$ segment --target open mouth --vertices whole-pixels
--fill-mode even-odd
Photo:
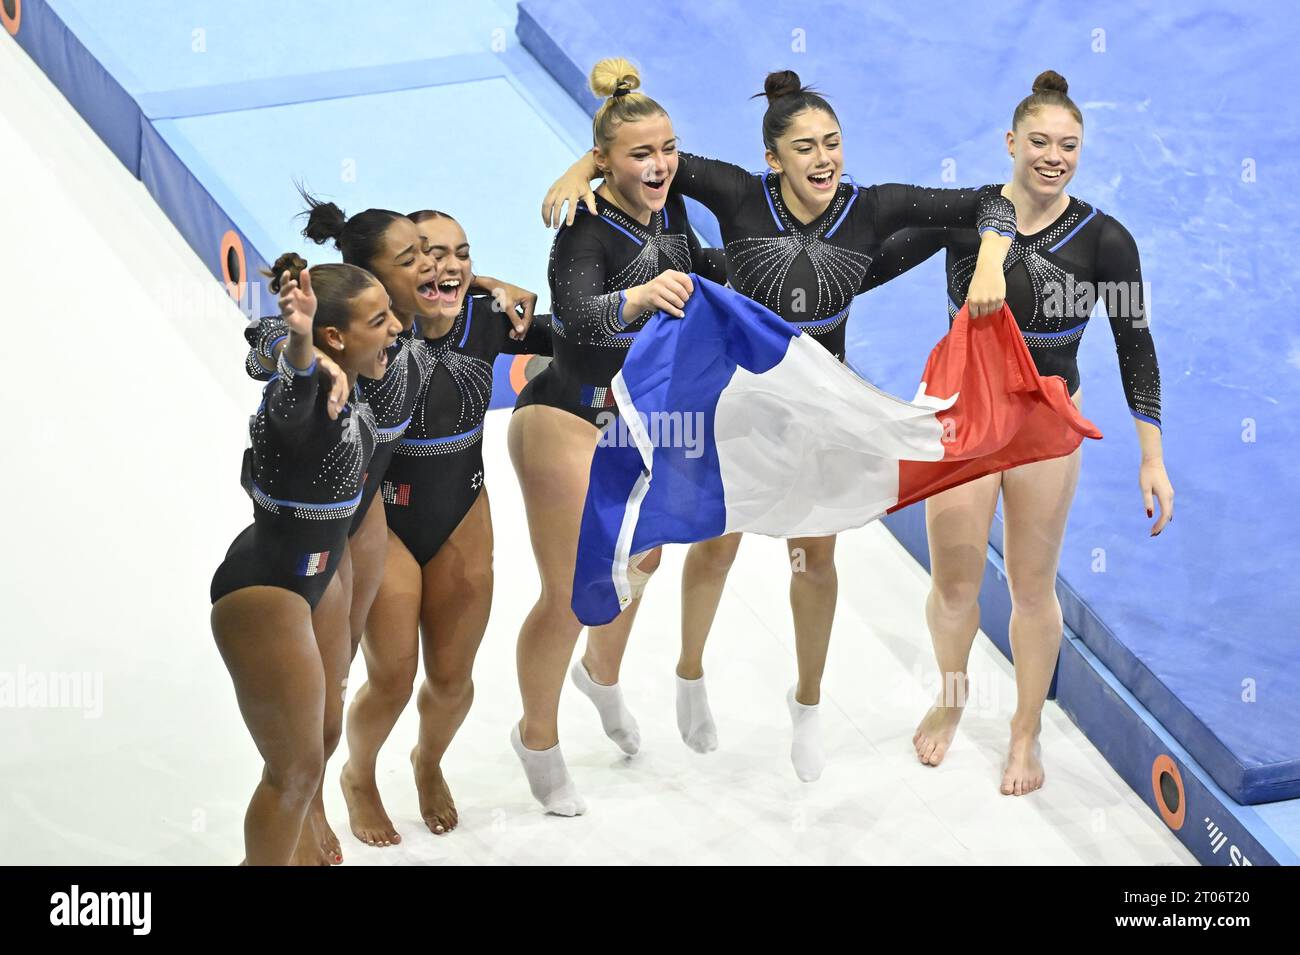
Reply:
[[[382,370],[386,368],[388,364],[388,349],[386,348],[380,350],[377,361],[378,368]]]
[[[1035,170],[1038,175],[1047,182],[1054,182],[1059,180],[1063,175],[1064,171],[1058,168],[1038,167]]]
[[[426,283],[418,287],[416,291],[420,298],[430,302],[438,302],[444,304],[454,303],[459,295],[462,282],[457,277],[440,281]]]
[[[817,189],[828,189],[833,185],[834,170],[828,170],[823,173],[812,174],[807,177],[808,181]]]
[[[666,185],[666,178],[655,180],[643,180],[643,184],[650,192],[660,192]]]
[[[444,304],[454,303],[458,298],[461,286],[461,280],[457,278],[445,279],[436,283],[437,300]]]

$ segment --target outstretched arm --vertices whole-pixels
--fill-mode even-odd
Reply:
[[[1015,234],[1016,221],[1014,205],[994,186],[979,189],[938,189],[896,184],[869,187],[869,207],[877,235],[887,237],[903,229],[976,228],[982,236],[975,269],[968,289],[967,302],[971,316],[976,318],[1000,311],[1005,297],[1004,261]]]
[[[1138,249],[1130,233],[1117,221],[1110,219],[1104,223],[1098,239],[1097,274],[1099,282],[1098,294],[1105,302],[1115,343],[1126,400],[1133,418],[1141,451],[1139,482],[1148,516],[1154,516],[1154,503],[1159,502],[1160,515],[1151,529],[1152,536],[1158,535],[1172,518],[1174,492],[1164,466],[1161,425],[1161,395],[1160,376],[1153,339],[1151,335]]]

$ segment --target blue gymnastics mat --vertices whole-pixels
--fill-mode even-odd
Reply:
[[[250,0],[202,0],[179,6],[166,0],[26,0],[17,6],[17,39],[151,194],[217,278],[224,280],[251,318],[275,309],[259,271],[282,251],[299,250],[310,261],[338,261],[338,252],[303,240],[295,179],[353,213],[372,206],[406,212],[433,206],[460,219],[471,241],[475,270],[536,290],[547,307],[545,270],[552,234],[539,220],[540,199],[552,170],[568,163],[589,121],[520,45],[514,34],[515,8],[509,3],[483,2],[467,8],[450,0],[391,0],[365,8],[339,0],[270,6]],[[498,359],[492,407],[512,405],[527,357]]]
[[[1150,540],[1136,480],[1139,454],[1106,321],[1096,321],[1080,349],[1086,412],[1107,437],[1090,445],[1061,560],[1060,589],[1068,628],[1235,802],[1249,804],[1300,797],[1300,646],[1295,611],[1300,589],[1284,568],[1300,559],[1292,499],[1300,486],[1297,419],[1288,409],[1300,400],[1300,339],[1285,315],[1297,289],[1289,259],[1300,202],[1295,193],[1300,126],[1284,95],[1300,30],[1281,5],[1234,9],[1201,1],[1155,11],[1126,4],[893,5],[822,0],[811,4],[665,3],[648,31],[635,3],[580,0],[523,0],[518,29],[521,39],[586,110],[596,107],[585,74],[599,57],[623,54],[642,68],[643,88],[671,111],[683,148],[761,169],[761,100],[750,100],[770,69],[791,68],[829,94],[845,131],[846,168],[859,183],[899,181],[938,185],[1004,182],[1010,167],[1003,140],[1014,107],[1044,67],[1064,73],[1086,117],[1085,147],[1072,191],[1125,222],[1141,248],[1163,378],[1166,463],[1178,493],[1177,518],[1160,538]],[[928,351],[946,327],[941,257],[857,301],[849,328],[849,360],[863,375],[894,393],[911,394]],[[927,564],[920,507],[896,516],[890,528]],[[991,536],[991,559],[1001,552],[1000,521]]]

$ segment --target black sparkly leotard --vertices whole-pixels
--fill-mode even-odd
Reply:
[[[402,332],[388,351],[389,363],[383,379],[359,377],[358,382],[362,396],[371,406],[376,421],[377,444],[365,476],[361,500],[349,529],[349,538],[360,528],[378,492],[398,441],[408,425],[423,383],[434,365],[426,349],[418,347],[413,328]],[[276,358],[275,347],[287,337],[287,327],[279,315],[262,319],[245,333],[252,347],[245,363],[249,375],[259,380],[269,377],[259,356],[268,364],[275,364]]]
[[[376,427],[372,410],[355,388],[352,401],[341,410],[336,420],[330,420],[326,409],[331,380],[314,361],[309,369],[297,370],[281,354],[276,373],[264,389],[263,402],[250,421],[251,452],[249,490],[254,503],[254,522],[234,540],[211,583],[211,601],[248,586],[277,586],[301,595],[314,610],[337,568],[347,541],[347,532],[361,498],[362,478],[375,447]]]
[[[652,214],[649,224],[644,226],[598,195],[598,216],[581,209],[573,225],[561,228],[553,243],[547,272],[553,307],[554,361],[524,386],[515,409],[537,404],[561,408],[599,427],[601,413],[617,413],[609,385],[622,366],[635,335],[655,313],[652,309],[637,315],[624,315],[625,289],[646,283],[666,270],[697,273],[722,283],[721,256],[705,254],[691,229],[681,197],[669,196],[663,209]]]
[[[845,324],[853,298],[866,289],[867,273],[884,239],[908,226],[970,227],[973,235],[990,229],[1011,237],[1015,228],[1015,208],[994,186],[981,189],[943,189],[893,184],[859,187],[845,176],[824,213],[805,225],[790,212],[782,197],[780,176],[772,172],[755,174],[733,164],[681,152],[677,172],[669,189],[700,201],[717,216],[725,246],[729,281],[734,289],[765,306],[815,339],[842,361],[845,353]]]
[[[1064,212],[1051,225],[1031,235],[1016,234],[1005,261],[1007,300],[1040,374],[1064,377],[1071,394],[1080,387],[1077,359],[1079,344],[1095,304],[1104,301],[1115,343],[1126,400],[1133,418],[1161,426],[1160,373],[1148,322],[1138,249],[1130,233],[1117,220],[1073,196]],[[973,273],[978,239],[970,229],[918,229],[896,234],[884,245],[867,279],[870,287],[893,278],[945,248],[947,253],[948,308],[951,321],[963,302]]]
[[[448,332],[436,339],[426,338],[422,342],[432,360],[432,369],[414,404],[410,423],[396,443],[395,452],[380,485],[388,525],[422,566],[432,559],[475,502],[484,483],[482,433],[492,391],[494,358],[499,354],[552,354],[550,316],[535,314],[531,328],[522,342],[509,337],[511,323],[504,313],[494,308],[491,296],[469,295]]]

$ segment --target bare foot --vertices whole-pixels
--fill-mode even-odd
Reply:
[[[333,863],[323,844],[323,834],[318,828],[313,812],[310,808],[303,822],[299,840],[289,864],[295,866],[329,866]]]
[[[340,779],[341,786],[348,810],[351,831],[357,839],[370,846],[383,847],[399,844],[402,839],[384,809],[374,778],[362,779],[359,774],[354,774],[349,762],[343,767]]]
[[[1039,744],[1039,726],[1030,731],[1018,730],[1013,726],[1006,764],[1000,791],[1005,795],[1025,795],[1043,787],[1045,775],[1041,760],[1041,748]]]
[[[309,817],[313,823],[320,842],[321,850],[332,865],[337,865],[343,862],[340,841],[328,823],[323,806],[323,793],[319,788],[309,811]]]
[[[458,814],[451,794],[438,763],[428,765],[420,758],[418,745],[410,754],[419,798],[420,813],[430,831],[437,835],[445,834],[458,825]]]
[[[938,703],[931,707],[919,724],[913,738],[914,747],[919,760],[924,764],[932,766],[940,765],[952,743],[963,712],[963,706],[946,706]]]

